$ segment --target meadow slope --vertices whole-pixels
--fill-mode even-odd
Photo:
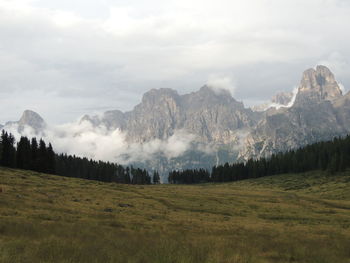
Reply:
[[[0,262],[129,262],[322,262],[350,262],[350,172],[332,176],[319,172],[303,174],[283,175],[223,184],[187,185],[162,185],[140,186],[106,183],[41,174],[34,172],[0,168]]]

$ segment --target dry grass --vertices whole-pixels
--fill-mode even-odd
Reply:
[[[91,181],[40,174],[33,172],[0,168],[0,262],[180,262],[350,262],[350,173],[330,177],[324,174],[316,173],[277,176],[226,184],[211,184],[191,186],[178,185],[134,186],[102,183]]]

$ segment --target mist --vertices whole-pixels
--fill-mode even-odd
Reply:
[[[64,153],[81,157],[85,157],[90,159],[107,161],[125,165],[137,162],[145,162],[153,159],[160,154],[169,159],[176,158],[184,154],[190,150],[196,150],[209,155],[214,153],[214,148],[207,145],[198,144],[196,136],[183,130],[178,130],[171,136],[165,140],[156,139],[143,143],[128,143],[126,139],[126,133],[119,129],[113,130],[107,129],[104,125],[96,126],[92,125],[89,121],[77,121],[61,125],[48,125],[44,131],[36,132],[33,128],[26,126],[19,131],[18,123],[7,124],[4,129],[13,134],[18,142],[21,135],[30,138],[34,137],[43,139],[46,143],[51,143],[56,153]]]

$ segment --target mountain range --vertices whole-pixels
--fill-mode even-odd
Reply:
[[[160,153],[153,158],[135,164],[151,169],[156,169],[164,173],[171,169],[178,169],[204,167],[209,168],[215,164],[251,158],[267,157],[274,153],[300,147],[318,141],[325,140],[350,133],[350,92],[344,95],[331,71],[326,66],[318,66],[307,70],[303,74],[298,89],[289,93],[280,93],[273,97],[271,102],[258,107],[248,108],[233,98],[227,90],[218,90],[214,87],[204,86],[198,91],[182,95],[171,89],[153,89],[145,93],[140,104],[136,105],[132,111],[122,112],[118,110],[110,111],[94,116],[86,115],[81,118],[78,124],[88,123],[94,127],[103,127],[109,131],[119,130],[125,135],[125,139],[128,144],[144,144],[156,140],[162,141],[167,140],[176,134],[184,134],[191,135],[191,145],[178,156],[167,157]],[[29,125],[36,133],[44,132],[47,126],[45,122],[36,112],[26,111],[18,122],[10,122],[4,125],[5,129],[10,126],[17,125],[19,134]],[[176,140],[171,142],[176,145]]]

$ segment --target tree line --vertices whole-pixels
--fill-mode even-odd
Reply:
[[[274,154],[268,158],[261,158],[256,160],[250,159],[246,162],[239,162],[231,164],[227,163],[213,167],[211,173],[203,169],[192,169],[181,171],[173,171],[169,173],[168,179],[169,183],[178,184],[189,184],[211,182],[228,182],[274,175],[286,173],[298,173],[316,170],[326,171],[330,174],[343,171],[350,167],[350,135],[343,138],[335,138],[329,141],[316,143],[294,150],[286,151],[288,152]]]
[[[23,135],[17,143],[12,134],[2,130],[0,141],[0,165],[6,167],[23,169],[69,177],[73,177],[100,181],[107,182],[113,182],[127,184],[156,184],[160,184],[160,177],[158,172],[154,170],[153,177],[144,169],[123,166],[115,163],[100,161],[64,154],[56,154],[51,144],[47,145],[41,138],[38,143],[36,138],[29,139]]]

